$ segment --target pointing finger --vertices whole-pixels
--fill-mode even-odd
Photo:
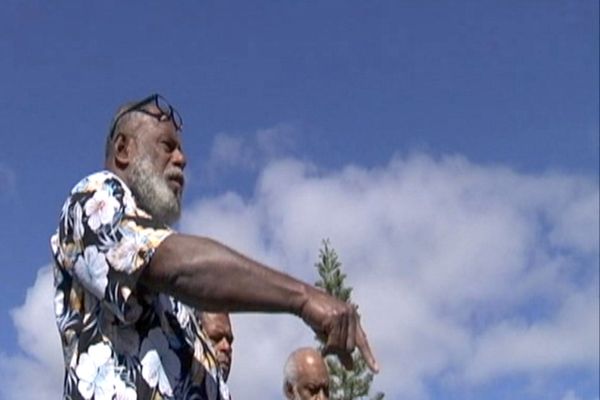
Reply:
[[[374,373],[379,373],[379,367],[377,362],[370,348],[366,335],[363,330],[359,323],[357,323],[357,346],[361,353],[370,370]]]

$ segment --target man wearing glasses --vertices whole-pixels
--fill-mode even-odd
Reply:
[[[210,238],[180,234],[170,228],[180,216],[186,159],[181,146],[182,119],[174,108],[159,95],[153,95],[140,101],[121,107],[113,120],[106,143],[105,170],[85,177],[73,188],[62,209],[57,230],[50,240],[55,262],[55,312],[65,359],[64,398],[72,399],[229,399],[229,393],[209,342],[194,316],[193,308],[211,312],[275,312],[296,314],[319,335],[326,338],[327,351],[337,354],[346,367],[351,368],[351,353],[356,346],[374,372],[378,368],[359,320],[356,306],[342,302],[311,286],[251,259]]]

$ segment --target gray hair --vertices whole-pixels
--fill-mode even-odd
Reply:
[[[113,116],[109,129],[106,136],[105,147],[105,160],[108,160],[112,152],[112,148],[113,142],[117,135],[123,131],[125,127],[128,127],[138,120],[143,114],[132,112],[127,112],[125,111],[139,102],[137,101],[130,101],[120,106]],[[131,130],[135,130],[138,126],[134,126]],[[114,126],[114,129],[110,129]]]
[[[284,385],[288,383],[291,385],[295,385],[297,381],[298,377],[298,370],[296,360],[297,355],[299,350],[297,350],[290,354],[284,366]]]

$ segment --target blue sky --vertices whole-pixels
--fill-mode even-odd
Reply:
[[[444,326],[458,338],[449,345],[450,333],[423,344],[414,330],[405,334],[415,339],[398,345],[400,356],[412,346],[440,346],[445,361],[424,363],[421,369],[388,362],[379,380],[391,398],[506,398],[510,393],[522,398],[592,399],[598,396],[598,350],[581,343],[539,364],[495,359],[484,347],[512,327],[525,325],[531,342],[560,333],[576,341],[561,316],[580,302],[597,310],[598,298],[599,24],[598,1],[565,2],[477,1],[448,2],[384,1],[271,2],[267,1],[92,3],[5,2],[0,18],[0,133],[0,206],[3,224],[0,260],[0,360],[24,354],[18,339],[27,329],[15,322],[15,309],[23,311],[27,291],[49,259],[49,240],[66,193],[81,176],[102,167],[104,138],[113,112],[121,102],[159,91],[183,114],[189,181],[181,229],[218,237],[310,281],[320,237],[331,237],[352,272],[364,257],[352,244],[377,245],[361,235],[396,232],[399,239],[380,253],[405,250],[395,263],[420,265],[425,254],[409,250],[438,237],[439,260],[458,259],[444,270],[418,269],[423,290],[414,293],[415,309],[429,303],[434,311],[422,327]],[[484,233],[473,228],[462,253],[446,241],[472,228],[460,223],[480,216],[482,225],[498,227],[503,239],[523,239],[498,250],[498,256],[510,258],[510,249],[525,249],[526,257],[508,263],[524,274],[539,267],[539,280],[511,302],[505,294],[467,288],[459,293],[468,304],[464,315],[432,294],[445,286],[429,276],[446,276],[445,283],[470,272],[451,265],[469,265],[470,249]],[[389,259],[382,257],[371,275],[383,280],[397,278],[400,286],[411,280],[401,267],[386,266]],[[405,208],[412,211],[396,220],[416,229],[404,232],[366,209]],[[357,222],[341,232],[313,210],[339,204],[340,226],[350,217]],[[236,346],[240,366],[232,372],[232,387],[244,388],[242,369],[245,338]],[[510,281],[503,263],[489,269],[489,278]],[[278,375],[256,374],[279,393]],[[447,227],[435,225],[447,217],[448,227],[463,228],[444,237]],[[375,334],[380,355],[389,338]],[[244,316],[239,323],[241,333],[254,323]],[[427,215],[428,193],[439,196]],[[447,204],[454,204],[444,215],[429,218]],[[363,317],[377,327],[377,309],[368,316]],[[357,286],[357,296],[365,296],[373,288]],[[558,276],[565,278],[572,286],[557,288]],[[298,211],[287,226],[287,209]],[[573,297],[578,292],[593,293],[581,300]],[[552,276],[545,266],[560,264]],[[285,358],[286,347],[271,350]],[[414,353],[422,361],[434,355]],[[381,232],[368,226],[381,222]],[[303,268],[286,264],[308,262]],[[515,226],[500,227],[514,218]]]

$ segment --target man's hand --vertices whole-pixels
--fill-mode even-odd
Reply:
[[[352,369],[352,351],[357,347],[371,370],[378,373],[378,367],[360,323],[360,319],[355,306],[341,301],[314,287],[281,272],[263,265],[212,239],[182,234],[173,234],[162,242],[154,254],[148,267],[143,269],[140,281],[144,286],[156,292],[168,294],[189,305],[210,312],[234,312],[238,311],[283,312],[299,315],[327,343],[323,352],[336,354],[347,369]]]
[[[355,347],[358,348],[371,371],[377,373],[379,368],[371,350],[365,334],[361,326],[356,306],[339,300],[316,288],[311,288],[308,297],[301,310],[300,316],[326,343],[324,350],[324,354],[336,354],[347,370],[353,369],[352,353]]]

